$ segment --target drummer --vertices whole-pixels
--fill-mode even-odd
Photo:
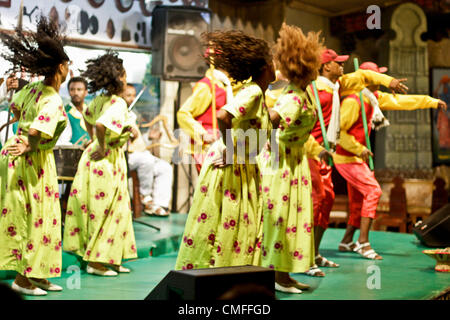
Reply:
[[[68,83],[68,90],[71,98],[71,102],[65,106],[65,111],[67,114],[69,121],[66,128],[57,142],[57,146],[72,145],[76,145],[81,146],[88,142],[90,139],[83,117],[82,113],[87,107],[84,101],[88,93],[87,82],[83,77],[72,77]]]

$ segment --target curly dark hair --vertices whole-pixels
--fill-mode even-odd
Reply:
[[[39,18],[36,32],[25,32],[20,29],[16,28],[15,34],[0,33],[0,38],[3,43],[10,51],[1,53],[1,57],[12,63],[12,68],[7,72],[16,72],[21,71],[23,67],[28,73],[50,77],[56,74],[58,66],[65,61],[70,60],[64,50],[65,37],[61,34],[58,25],[43,16]]]
[[[322,42],[319,37],[321,33],[309,32],[306,37],[299,27],[286,25],[284,22],[279,32],[279,37],[275,46],[275,52],[274,56],[276,64],[282,74],[297,86],[304,90],[310,82],[316,79],[319,74],[319,70],[321,66],[321,54],[324,48]]]
[[[204,47],[208,48],[212,46],[213,52],[206,51],[204,58],[209,65],[211,56],[214,60],[214,66],[224,70],[228,73],[230,77],[237,81],[243,81],[250,78],[257,79],[263,71],[264,67],[272,62],[272,55],[268,43],[264,40],[247,35],[241,31],[232,30],[230,31],[217,31],[202,33],[202,43]]]
[[[81,76],[90,79],[88,86],[89,93],[93,93],[102,89],[107,91],[107,95],[120,94],[124,89],[124,85],[119,78],[124,74],[125,70],[123,64],[123,60],[118,57],[118,53],[108,49],[107,53],[94,59],[90,59],[86,61],[87,69],[81,73]]]

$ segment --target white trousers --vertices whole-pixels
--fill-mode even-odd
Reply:
[[[167,162],[159,158],[154,156],[148,151],[142,152],[134,152],[128,154],[128,164],[130,170],[137,170],[140,187],[140,194],[143,196],[151,196],[153,200],[153,204],[162,207],[168,208],[172,194],[173,172],[172,166]]]

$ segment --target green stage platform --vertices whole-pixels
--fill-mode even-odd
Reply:
[[[421,253],[425,249],[412,234],[404,234],[389,232],[372,232],[370,236],[372,245],[385,260],[379,261],[366,260],[353,253],[342,253],[337,251],[337,246],[343,235],[345,229],[329,229],[324,236],[321,253],[326,257],[340,264],[340,268],[323,268],[326,274],[325,278],[313,278],[300,273],[292,276],[297,280],[311,285],[311,289],[301,294],[292,294],[276,293],[277,299],[282,300],[390,300],[394,299],[409,300],[434,299],[450,288],[450,274],[434,272],[435,261]],[[63,277],[51,280],[64,287],[64,291],[59,293],[50,293],[44,297],[24,297],[29,300],[142,300],[165,276],[174,266],[187,215],[183,214],[172,214],[169,218],[141,217],[142,221],[161,228],[159,232],[147,226],[135,222],[134,226],[138,252],[138,259],[123,264],[133,270],[131,274],[121,274],[117,277],[107,278],[87,274],[83,269],[78,274],[72,270],[80,270],[80,263],[77,258],[67,253],[63,253]],[[10,283],[15,273],[0,271],[0,281]],[[76,283],[79,278],[79,289]]]

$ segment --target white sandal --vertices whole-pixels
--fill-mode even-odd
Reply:
[[[307,272],[305,272],[306,275],[316,277],[324,277],[325,275],[325,274],[321,269],[320,270],[316,264],[311,267],[310,268]],[[324,275],[318,275],[318,273],[322,273]]]
[[[365,258],[373,260],[382,260],[380,259],[374,259],[377,257],[383,258],[377,254],[374,249],[371,249],[367,251],[363,252],[363,248],[370,246],[370,243],[368,242],[362,244],[357,241],[354,250],[356,252]]]
[[[342,252],[352,252],[354,251],[351,247],[356,244],[353,242],[345,243],[341,242],[339,245],[338,250]],[[342,250],[340,249],[343,248]]]
[[[319,255],[316,256],[315,261],[318,266],[323,267],[331,267],[335,268],[339,267],[339,264],[336,263],[327,259],[319,254]],[[317,259],[320,259],[320,263],[316,262],[319,260]]]

